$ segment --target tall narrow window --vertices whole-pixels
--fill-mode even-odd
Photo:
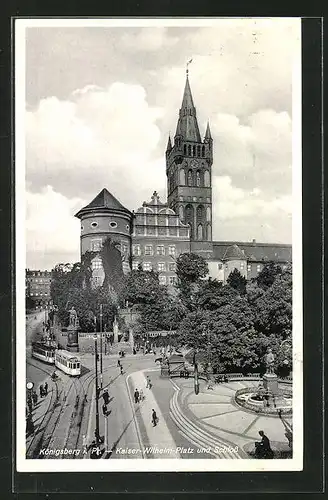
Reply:
[[[210,187],[210,175],[208,170],[205,170],[204,175],[204,183],[205,187]]]
[[[184,208],[185,207],[181,206],[179,208],[179,217],[182,222],[184,219]]]
[[[193,223],[194,213],[192,205],[187,205],[185,209],[185,221],[190,227],[190,236],[192,239],[193,235]]]
[[[203,205],[199,205],[197,208],[197,213],[196,211],[197,217],[197,222],[199,223],[204,221],[205,215],[205,210]]]
[[[184,155],[188,154],[187,153],[187,147],[188,146],[184,145]]]
[[[193,156],[196,156],[196,146],[193,146]]]
[[[188,172],[188,186],[192,186],[192,172],[190,169]]]
[[[185,184],[185,171],[182,167],[182,169],[180,169],[180,185],[184,186]]]
[[[197,230],[197,236],[198,240],[203,240],[203,228],[202,224],[199,224]]]
[[[188,145],[188,155],[191,156],[191,145]]]
[[[200,155],[201,147],[199,146],[197,146],[197,156],[200,157]]]
[[[201,182],[200,181],[200,173],[198,170],[196,173],[196,186],[199,187],[200,187]]]
[[[211,241],[211,224],[207,224],[207,241]]]
[[[210,222],[211,220],[211,211],[210,207],[207,207],[206,210],[206,221]]]
[[[202,157],[205,157],[205,146],[202,146]]]

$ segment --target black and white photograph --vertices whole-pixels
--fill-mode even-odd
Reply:
[[[17,468],[19,472],[159,471],[301,471],[303,466],[302,261],[301,18],[247,18],[210,18],[18,19],[15,23],[16,316]]]

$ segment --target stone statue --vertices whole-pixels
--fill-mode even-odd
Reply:
[[[272,352],[272,350],[273,349],[269,348],[266,355],[265,359],[266,369],[266,373],[269,374],[274,374],[274,364],[275,358]]]
[[[75,328],[79,327],[78,326],[78,319],[76,311],[74,307],[72,307],[69,311],[70,316],[69,317],[69,326]]]

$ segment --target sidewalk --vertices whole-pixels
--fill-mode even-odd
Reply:
[[[41,398],[39,394],[39,386],[35,388],[37,392],[38,396],[38,400],[37,404],[33,407],[32,414],[32,418],[34,426],[34,432],[26,437],[26,451],[29,448],[33,440],[37,434],[40,426],[44,417],[48,411],[51,406],[51,401],[55,396],[54,392],[55,390],[55,386],[52,381],[50,377],[44,380],[43,385],[46,380],[48,383],[48,395]]]
[[[127,382],[132,401],[135,388],[144,390],[145,399],[141,402],[136,404],[135,407],[139,409],[138,413],[146,430],[149,443],[150,452],[153,458],[180,458],[180,454],[177,450],[177,446],[166,424],[165,419],[151,389],[146,388],[146,377],[143,371],[131,373],[127,378]],[[158,424],[154,427],[151,420],[152,413],[152,409],[155,409],[158,419]],[[147,458],[147,452],[144,457]],[[146,370],[148,374],[150,372]]]

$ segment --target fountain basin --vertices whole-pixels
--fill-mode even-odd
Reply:
[[[266,399],[263,394],[263,400],[258,387],[254,386],[237,390],[234,396],[234,400],[237,405],[249,411],[259,414],[274,416],[279,418],[279,415],[292,415],[292,391],[291,387],[283,386],[279,386],[278,393],[274,395],[271,392]]]

